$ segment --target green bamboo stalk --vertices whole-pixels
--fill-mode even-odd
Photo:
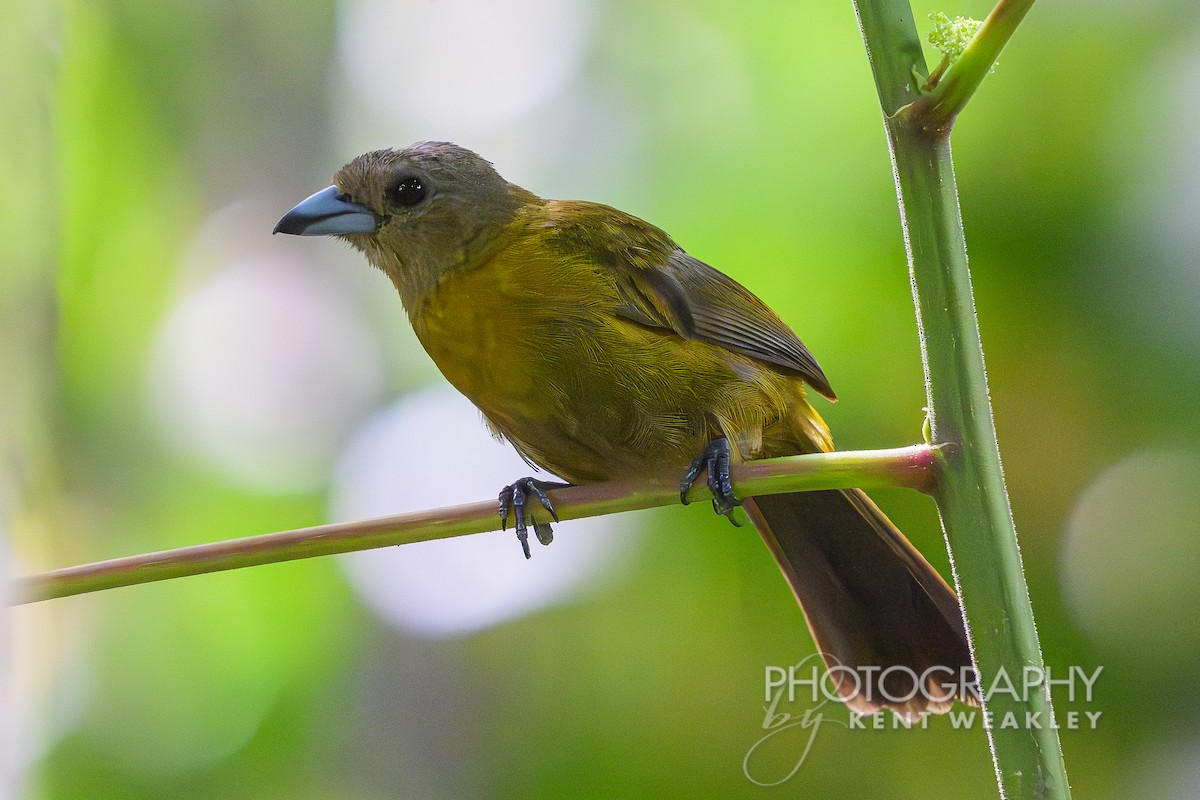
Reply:
[[[948,444],[946,466],[934,491],[983,689],[1002,673],[1018,682],[1027,669],[1044,669],[1000,460],[975,309],[949,142],[950,128],[1033,0],[1002,1],[930,95],[918,95],[916,75],[928,74],[908,0],[855,0],[885,119],[907,249],[922,352],[933,442]],[[984,702],[992,721],[987,732],[1002,798],[1070,798],[1069,789],[1048,690],[1044,685],[1026,697],[997,693]],[[1002,725],[1011,713],[1017,725]]]
[[[492,531],[499,527],[495,500],[347,523],[337,523],[204,544],[76,566],[16,580],[10,594],[15,605],[109,589],[246,567]],[[811,454],[732,465],[734,491],[742,497],[818,489],[899,487],[928,491],[933,487],[943,459],[939,451],[924,444],[903,448]],[[549,493],[561,521],[680,503],[678,479],[663,478],[655,482],[611,482],[553,490]],[[688,495],[691,500],[712,498],[706,486],[696,485]]]

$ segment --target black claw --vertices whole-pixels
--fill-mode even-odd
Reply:
[[[728,441],[725,437],[719,437],[711,442],[699,456],[693,460],[681,483],[681,500],[684,505],[688,504],[687,494],[700,475],[701,471],[706,472],[708,486],[713,495],[712,504],[715,512],[727,517],[736,524],[731,512],[742,503],[734,494],[730,472],[731,450]]]
[[[517,536],[524,555],[527,560],[531,558],[531,552],[528,540],[528,534],[526,530],[522,529],[517,531]]]
[[[532,509],[526,501],[532,495],[551,516],[555,522],[560,520],[545,490],[553,488],[560,488],[570,485],[561,482],[543,481],[528,477],[519,480],[501,490],[498,497],[502,530],[506,530],[510,511],[513,516],[514,528],[526,559],[532,557],[528,541],[528,530],[531,526],[539,542],[547,546],[553,539],[553,533],[549,523],[536,521]]]
[[[508,517],[511,510],[511,505],[513,490],[513,486],[507,486],[499,492],[498,501],[499,499],[499,514],[501,521],[502,531],[506,531],[507,527]]]
[[[553,540],[553,532],[549,523],[543,522],[534,522],[533,526],[536,537],[543,546],[551,544]]]
[[[689,468],[681,480],[680,489],[680,497],[682,505],[688,505],[690,502],[687,496],[690,490],[704,468],[706,461],[706,457],[703,452],[702,454],[693,459]]]
[[[539,485],[541,483],[530,479],[526,479],[526,490],[534,495],[551,516],[555,522],[559,521],[557,514],[550,500],[544,490],[543,485],[548,486],[560,486],[565,485],[556,482]]]

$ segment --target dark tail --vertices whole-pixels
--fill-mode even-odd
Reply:
[[[930,564],[861,490],[828,490],[756,497],[745,501],[745,508],[777,561],[802,608],[812,634],[840,697],[855,711],[868,714],[887,707],[909,719],[925,711],[945,713],[957,699],[977,705],[977,690],[958,597]]]

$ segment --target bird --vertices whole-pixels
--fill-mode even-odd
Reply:
[[[493,434],[509,442],[528,463],[574,484],[680,475],[683,502],[692,483],[705,473],[716,512],[729,516],[740,505],[761,536],[798,601],[839,698],[860,715],[886,709],[910,719],[926,712],[945,713],[956,701],[979,702],[961,607],[955,592],[885,514],[861,490],[828,490],[736,498],[729,477],[730,463],[833,450],[829,429],[808,398],[808,389],[834,402],[836,395],[818,362],[786,323],[743,285],[683,250],[664,230],[605,204],[547,199],[505,180],[488,160],[454,143],[429,141],[361,154],[335,173],[332,184],[299,203],[280,219],[273,232],[343,239],[390,279],[419,341],[447,380],[478,407]],[[504,488],[498,496],[502,525],[511,513],[526,558],[529,527],[544,545],[552,539],[550,525],[534,511],[539,505],[558,521],[545,490],[564,485],[527,476]]]

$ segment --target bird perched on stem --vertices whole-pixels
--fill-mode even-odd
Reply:
[[[867,496],[859,490],[830,490],[737,499],[728,476],[731,461],[828,451],[833,447],[826,425],[806,397],[806,385],[832,401],[836,397],[820,366],[794,333],[762,301],[729,277],[684,252],[663,230],[608,206],[588,202],[547,200],[504,180],[487,160],[452,143],[423,142],[404,149],[367,152],[339,170],[332,185],[304,200],[278,222],[275,232],[342,237],[392,280],[420,342],[448,380],[481,409],[491,430],[511,443],[527,461],[574,483],[680,474],[683,494],[705,472],[719,514],[743,505],[798,599],[840,697],[857,712],[889,708],[905,716],[948,709],[956,698],[974,701],[970,659],[958,598],[941,577]],[[500,493],[502,521],[511,513],[527,557],[529,527],[546,544],[550,524],[535,517],[536,504],[553,514],[546,482],[524,477]]]

